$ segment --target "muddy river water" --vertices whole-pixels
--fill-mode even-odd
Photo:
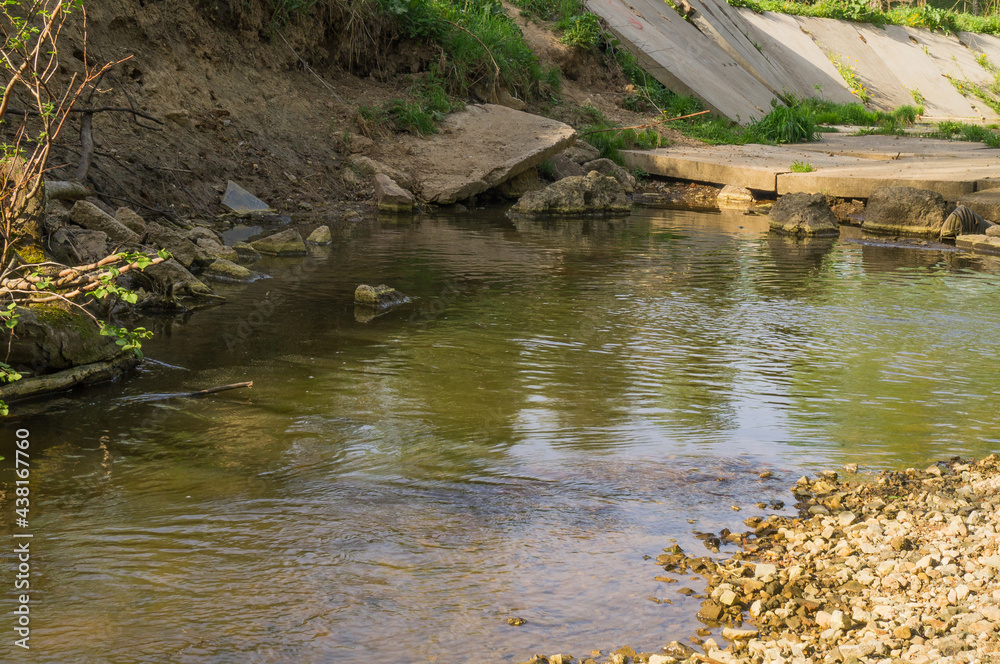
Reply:
[[[150,360],[126,380],[77,392],[15,422],[30,431],[32,444],[32,662],[189,662],[517,662],[536,652],[581,654],[626,645],[649,650],[693,635],[697,602],[675,592],[699,582],[661,583],[650,557],[676,541],[687,551],[708,553],[694,532],[740,527],[745,517],[766,512],[754,504],[786,499],[797,476],[852,461],[868,469],[914,466],[957,454],[979,456],[999,448],[1000,262],[940,250],[904,249],[856,240],[797,242],[769,236],[758,218],[669,211],[639,211],[626,221],[510,222],[494,212],[477,211],[349,230],[305,260],[267,259],[257,267],[272,276],[245,287],[221,286],[228,303],[177,321],[151,323],[158,335],[144,346]],[[358,283],[386,283],[415,298],[401,308],[370,320],[351,304]],[[164,399],[167,395],[247,380],[255,387],[199,399]],[[10,633],[0,645],[0,661],[13,660]],[[14,477],[7,458],[0,476],[8,492]]]

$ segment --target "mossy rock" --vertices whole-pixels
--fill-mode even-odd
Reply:
[[[27,305],[18,309],[19,317],[7,362],[12,366],[35,373],[48,373],[79,365],[110,360],[121,353],[113,338],[100,335],[100,326],[88,316],[71,311],[61,305]]]

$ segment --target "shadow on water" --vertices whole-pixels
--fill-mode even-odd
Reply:
[[[995,449],[996,350],[985,331],[1000,328],[997,264],[940,250],[905,250],[850,241],[794,241],[768,236],[761,217],[647,210],[626,218],[514,223],[495,211],[478,210],[348,230],[303,261],[267,258],[255,267],[273,277],[244,287],[226,286],[227,304],[180,320],[151,322],[158,334],[144,348],[152,359],[126,381],[82,390],[17,419],[32,435],[37,613],[33,620],[38,662],[146,662],[519,661],[540,650],[580,653],[627,644],[650,650],[693,633],[696,602],[676,594],[676,585],[653,581],[660,569],[643,559],[675,541],[692,554],[706,552],[692,531],[738,530],[759,501],[788,500],[787,488],[799,474],[853,460],[872,467],[919,465],[949,454],[981,455]],[[389,283],[413,301],[371,319],[356,318],[352,295],[358,283]],[[196,400],[160,397],[249,379],[255,387]],[[529,621],[518,629],[505,623],[513,615]]]

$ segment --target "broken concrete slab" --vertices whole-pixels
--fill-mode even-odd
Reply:
[[[572,144],[576,136],[575,130],[564,123],[497,105],[468,105],[463,111],[449,115],[441,124],[441,132],[428,138],[409,137],[407,144],[418,180],[414,190],[426,201],[444,205],[467,199],[488,190],[557,154]]]
[[[766,115],[777,98],[769,89],[745,70],[731,57],[666,4],[657,0],[588,0],[587,7],[606,21],[610,29],[639,60],[648,73],[675,92],[694,95],[703,101],[708,108],[737,122],[746,123]]]
[[[853,68],[860,83],[870,96],[871,105],[884,110],[891,110],[903,105],[914,103],[910,93],[877,53],[867,45],[855,26],[869,24],[854,24],[849,22],[822,18],[795,16],[794,20],[809,34],[823,52],[832,60],[839,60],[843,66]]]
[[[846,136],[838,134],[823,134],[823,140],[811,143],[781,146],[748,145],[740,146],[714,146],[702,148],[663,148],[647,151],[623,151],[624,163],[630,168],[639,167],[652,174],[688,180],[734,185],[781,194],[798,192],[821,193],[848,198],[866,198],[877,189],[888,186],[911,186],[935,191],[952,200],[989,187],[1000,187],[997,169],[1000,151],[980,144],[909,137],[867,136]],[[810,164],[815,169],[808,173],[791,173],[791,164],[796,161]]]
[[[956,81],[966,81],[979,87],[996,102],[1000,102],[1000,98],[988,89],[995,82],[992,73],[983,68],[976,59],[976,53],[972,51],[953,36],[947,36],[924,29],[906,27],[902,29],[922,48],[926,47],[926,52],[941,74]],[[971,93],[965,93],[971,104],[982,116],[985,121],[997,121],[1000,117],[984,102],[971,98]]]
[[[228,181],[226,190],[221,203],[225,207],[238,214],[244,214],[270,212],[274,211],[271,207],[261,200],[251,194],[233,181]]]
[[[1000,189],[990,189],[965,195],[955,200],[958,204],[967,206],[974,212],[994,223],[1000,223]]]
[[[979,121],[981,114],[942,76],[927,75],[936,68],[930,56],[924,53],[923,49],[909,39],[909,34],[900,26],[887,25],[881,28],[863,24],[855,27],[866,43],[881,59],[914,98],[910,103],[915,104],[919,99],[925,110],[924,117],[938,119],[952,119],[966,121]]]
[[[784,87],[797,96],[824,99],[838,103],[853,103],[858,101],[827,56],[808,35],[804,33],[792,16],[770,12],[759,14],[744,8],[729,8],[743,22],[740,28],[755,47],[771,62],[783,72]]]
[[[970,251],[974,253],[994,255],[1000,255],[1000,237],[993,237],[985,235],[963,235],[956,238],[956,247],[963,250]]]

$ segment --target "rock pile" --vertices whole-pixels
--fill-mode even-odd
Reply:
[[[743,550],[724,561],[688,557],[674,546],[656,560],[666,571],[702,573],[710,583],[698,616],[710,626],[721,626],[726,646],[708,638],[702,644],[705,654],[679,651],[676,642],[664,648],[665,654],[636,655],[623,659],[613,654],[604,661],[670,664],[680,661],[737,664],[877,663],[882,664],[940,662],[950,664],[1000,661],[1000,459],[995,454],[978,462],[956,459],[934,464],[924,470],[885,471],[866,484],[860,475],[844,484],[836,472],[826,471],[815,479],[801,478],[792,490],[799,502],[800,516],[749,517],[745,522],[752,530],[740,535],[723,531],[718,538],[741,542]]]

